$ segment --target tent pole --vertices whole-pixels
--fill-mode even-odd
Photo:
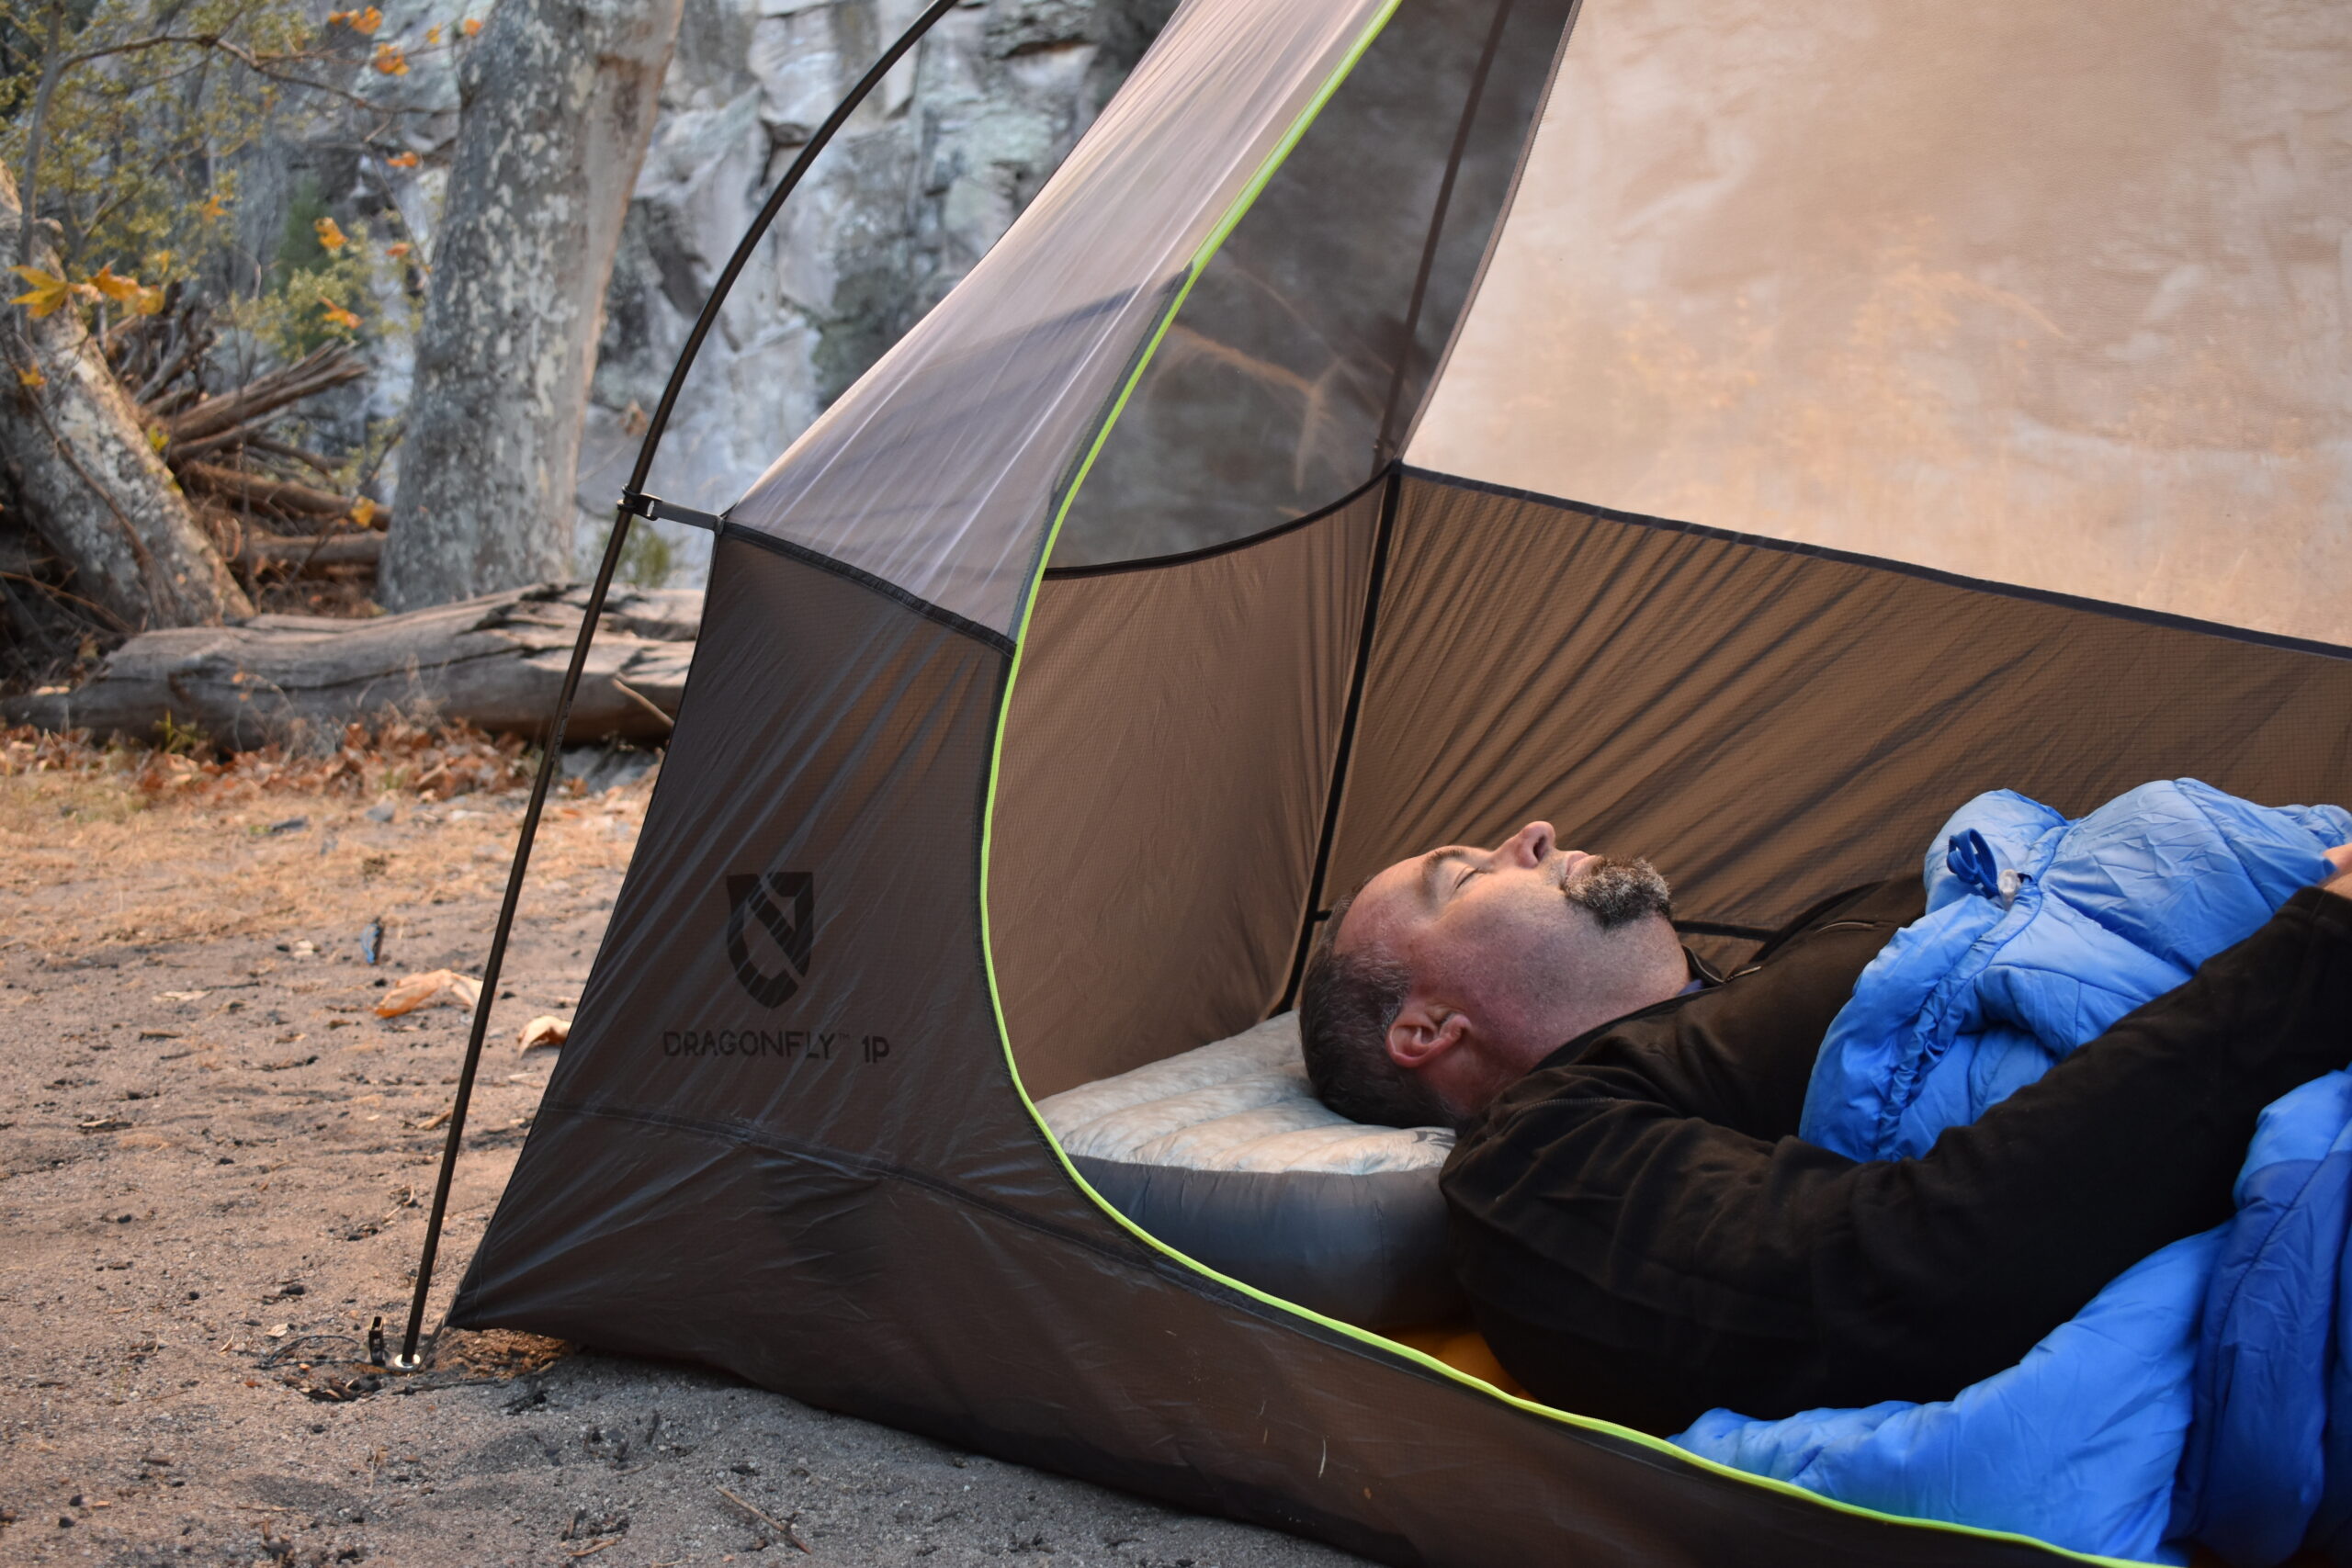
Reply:
[[[1289,976],[1272,1012],[1293,1006],[1315,938],[1330,855],[1334,847],[1339,805],[1351,757],[1399,485],[1393,435],[1400,396],[1409,367],[1427,292],[1463,157],[1473,131],[1487,80],[1513,8],[1514,0],[1498,0],[1464,103],[1432,209],[1401,329],[1399,344],[1374,446],[1374,460],[1388,469],[1356,660],[1327,796],[1315,864]]]
[[[688,372],[714,324],[727,295],[789,197],[819,155],[854,111],[896,64],[939,20],[966,0],[933,0],[849,91],[813,134],[768,197],[718,276],[681,351],[680,357],[651,417],[624,496],[635,496],[649,476],[652,459]]]
[[[390,1363],[397,1371],[416,1371],[422,1363],[418,1347],[458,1157],[506,951],[543,806],[560,761],[562,739],[588,654],[634,515],[648,514],[641,490],[687,374],[733,285],[792,192],[842,126],[903,56],[961,0],[933,0],[842,98],[802,150],[757,214],[711,289],[675,364],[649,425],[599,563],[535,775],[487,959],[449,1122],[401,1349]]]
[[[1392,459],[1387,469],[1370,563],[1355,659],[1326,795],[1317,852],[1290,973],[1281,997],[1268,1013],[1270,1017],[1294,1005],[1314,942],[1324,894],[1375,636],[1401,484],[1401,467]]]
[[[582,675],[596,621],[606,598],[628,530],[631,510],[625,504],[618,509],[597,572],[535,775],[487,959],[445,1142],[401,1348],[391,1364],[396,1370],[415,1371],[421,1366],[418,1344],[456,1164],[514,916],[545,800],[560,762],[562,734]]]
[[[1463,157],[1474,130],[1489,74],[1513,8],[1514,0],[1499,0],[1469,85],[1433,206],[1423,248],[1400,332],[1399,344],[1374,444],[1375,461],[1388,461],[1399,457],[1394,439],[1397,404],[1412,358],[1429,285]]]

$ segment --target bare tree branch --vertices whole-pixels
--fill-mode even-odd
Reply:
[[[28,122],[22,198],[23,220],[18,236],[17,265],[29,265],[33,260],[36,245],[40,165],[51,103],[56,85],[65,67],[59,61],[64,17],[63,0],[50,0],[48,36],[44,44],[42,72]]]
[[[274,81],[334,96],[379,114],[392,115],[424,111],[382,105],[334,85],[286,72],[277,64],[279,57],[260,55],[215,33],[164,33],[104,46],[71,55],[58,63],[55,73],[99,60],[168,47],[199,48],[225,54],[253,73]],[[45,68],[44,91],[54,83]],[[308,55],[282,57],[288,59],[314,59]],[[52,24],[52,48],[57,35]],[[28,175],[27,185],[29,193],[32,182]],[[42,107],[37,103],[36,116]]]
[[[26,583],[42,593],[83,606],[97,615],[113,629],[128,635],[137,629],[125,622],[106,606],[29,575],[0,570],[0,578]]]
[[[350,513],[353,503],[349,498],[289,480],[277,479],[243,470],[201,462],[183,461],[175,468],[191,486],[254,506],[290,514],[322,517],[338,517]]]
[[[293,365],[262,375],[233,392],[205,400],[163,420],[172,444],[189,455],[229,443],[207,439],[232,432],[287,405],[366,375],[366,364],[340,343],[323,345]]]
[[[339,466],[331,459],[303,448],[260,435],[249,435],[243,443],[248,448],[299,462],[329,479],[335,479],[340,471]]]

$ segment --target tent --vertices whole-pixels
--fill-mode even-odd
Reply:
[[[2075,813],[2146,778],[2188,773],[2265,801],[2352,796],[2352,14],[2322,5],[1912,6],[1876,0],[1187,0],[1120,93],[994,251],[726,510],[690,683],[659,786],[566,1051],[451,1316],[713,1365],[815,1404],[1400,1562],[1997,1563],[2057,1555],[2022,1538],[1870,1514],[1701,1462],[1652,1437],[1514,1399],[1433,1358],[1209,1273],[1097,1201],[1034,1113],[1035,1099],[1236,1032],[1285,1005],[1314,925],[1334,897],[1396,855],[1552,816],[1570,842],[1652,856],[1674,880],[1694,939],[1729,952],[1833,889],[1912,865],[1943,814],[1977,789],[2009,785]]]

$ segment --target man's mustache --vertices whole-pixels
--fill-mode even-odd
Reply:
[[[1576,866],[1576,874],[1562,881],[1563,897],[1593,915],[1605,931],[1652,915],[1671,917],[1671,886],[1651,863],[1642,858],[1605,856]]]

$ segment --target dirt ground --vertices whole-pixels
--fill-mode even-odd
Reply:
[[[408,1378],[368,1374],[360,1338],[379,1314],[395,1335],[402,1319],[469,1018],[455,1006],[379,1021],[370,1009],[390,978],[442,966],[479,974],[521,809],[520,794],[420,800],[413,771],[350,768],[325,788],[281,778],[175,794],[168,758],[146,776],[84,768],[0,776],[0,1563],[571,1564],[612,1568],[748,1561],[949,1565],[989,1561],[1189,1568],[1353,1562],[1312,1543],[1166,1508],[811,1408],[716,1373],[594,1354],[511,1336],[450,1336],[434,1370]],[[553,807],[523,908],[458,1179],[430,1323],[436,1323],[505,1180],[555,1054],[517,1051],[514,1032],[534,1013],[570,1013],[611,906],[649,792],[643,779]],[[370,922],[380,922],[379,964],[361,952]]]

